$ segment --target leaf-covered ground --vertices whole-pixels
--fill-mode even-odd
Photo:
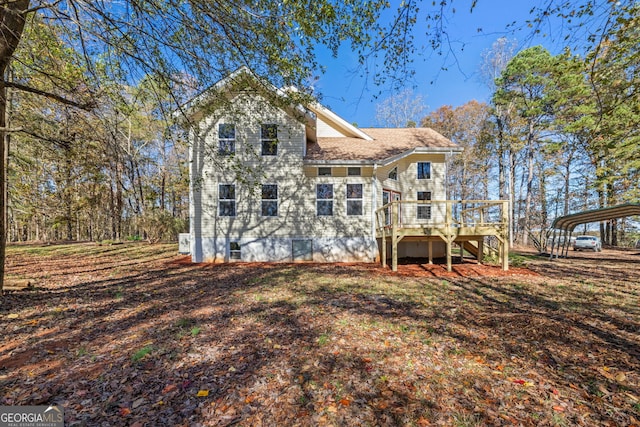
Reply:
[[[309,426],[324,425],[347,426],[601,425],[620,426],[638,425],[640,417],[640,253],[628,252],[581,253],[570,259],[553,261],[527,254],[514,259],[529,266],[506,274],[468,262],[446,275],[441,266],[403,266],[396,275],[375,265],[262,264],[194,265],[175,255],[176,246],[143,244],[108,246],[78,244],[54,246],[13,246],[8,251],[8,282],[30,284],[29,288],[4,294],[0,311],[0,405],[63,404],[67,425],[198,426]]]

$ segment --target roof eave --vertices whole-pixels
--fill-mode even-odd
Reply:
[[[463,152],[463,148],[458,146],[454,147],[418,147],[411,149],[392,157],[385,159],[381,160],[379,163],[383,165],[387,165],[398,161],[411,155],[416,154],[451,154]]]

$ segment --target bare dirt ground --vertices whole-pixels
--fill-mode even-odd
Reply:
[[[623,426],[640,425],[640,251],[569,252],[570,259],[551,260],[520,249],[509,272],[471,262],[455,265],[451,273],[442,265],[402,264],[396,274],[372,264],[259,264],[195,265],[175,254],[175,245],[132,245],[104,246],[79,244],[54,246],[22,245],[8,249],[7,282],[30,287],[4,294],[0,308],[0,405],[31,405],[57,403],[64,406],[66,426],[139,426],[408,425],[420,426],[545,425]]]

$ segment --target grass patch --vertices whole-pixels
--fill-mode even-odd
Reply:
[[[145,358],[148,355],[153,351],[153,347],[151,345],[147,345],[138,350],[133,354],[131,358],[133,362],[138,362]]]

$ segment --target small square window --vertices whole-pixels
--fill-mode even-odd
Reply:
[[[429,162],[418,162],[417,165],[417,178],[420,179],[431,179],[431,163]]]
[[[319,167],[318,170],[318,176],[332,176],[332,169],[329,167]]]
[[[350,176],[361,176],[361,168],[359,167],[350,167],[349,166],[347,175]]]

